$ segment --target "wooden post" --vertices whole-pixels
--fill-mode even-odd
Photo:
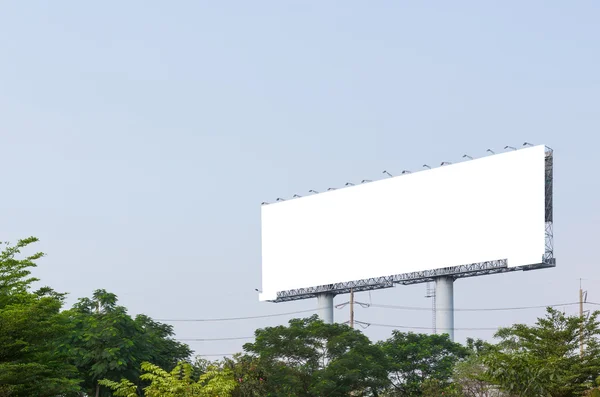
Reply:
[[[580,357],[583,357],[584,353],[584,326],[583,305],[583,291],[581,287],[581,279],[580,282],[579,298],[580,320],[581,321],[580,328]]]

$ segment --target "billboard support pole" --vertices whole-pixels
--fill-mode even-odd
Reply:
[[[328,293],[318,293],[317,296],[317,300],[318,310],[319,316],[322,321],[327,324],[333,324],[333,302],[334,294]]]
[[[438,334],[448,334],[451,341],[454,341],[454,293],[453,289],[454,277],[450,276],[435,277],[435,294],[436,300],[435,304],[436,332]]]

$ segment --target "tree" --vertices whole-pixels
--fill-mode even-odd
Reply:
[[[587,397],[600,397],[600,377],[596,379],[595,383],[595,387],[586,392],[585,395]]]
[[[134,336],[134,345],[136,348],[136,356],[139,362],[149,362],[167,370],[168,371],[174,368],[182,360],[188,359],[192,353],[188,345],[179,342],[173,339],[175,334],[173,326],[155,321],[146,315],[140,314],[135,317],[134,321],[136,326],[139,331]]]
[[[426,379],[421,385],[421,392],[423,397],[438,397],[442,396],[447,397],[464,397],[460,389],[460,387],[453,382],[449,383],[435,379]]]
[[[235,355],[231,358],[224,359],[224,366],[230,370],[238,383],[238,387],[234,391],[232,397],[261,397],[267,395],[266,373],[263,369],[259,359],[256,357],[240,353]]]
[[[466,356],[467,350],[459,344],[452,342],[447,335],[431,335],[399,332],[394,330],[390,339],[380,343],[381,348],[388,358],[390,378],[393,386],[393,395],[402,396],[423,396],[423,386],[426,380],[430,388],[434,386],[441,388],[448,386],[451,378],[454,365],[460,359]]]
[[[382,351],[360,332],[342,324],[325,324],[315,316],[305,319],[295,319],[290,321],[288,326],[282,326],[260,329],[255,332],[255,342],[247,344],[243,347],[250,357],[243,358],[251,365],[256,365],[256,370],[264,381],[263,387],[267,396],[294,397],[308,397],[319,396],[338,397],[351,395],[356,396],[376,395],[388,383],[386,367],[386,358]],[[241,377],[242,383],[247,378]]]
[[[576,316],[568,316],[552,308],[548,308],[546,317],[540,319],[532,326],[518,324],[508,328],[502,328],[495,334],[500,340],[497,346],[484,356],[487,379],[509,394],[525,397],[536,397],[542,395],[552,397],[565,397],[579,395],[591,388],[595,380],[600,374],[600,346],[597,339],[600,334],[597,318],[600,312],[593,312],[587,319]],[[581,335],[585,346],[584,354],[580,358],[579,343]]]
[[[464,397],[497,397],[505,395],[499,391],[497,386],[490,383],[485,376],[486,368],[479,354],[470,354],[466,359],[462,360],[455,365],[452,378],[453,382],[460,391]]]
[[[108,390],[102,391],[99,379],[119,380],[124,378],[134,382],[139,382],[141,362],[150,361],[171,370],[179,360],[187,359],[191,352],[187,346],[172,339],[173,331],[171,326],[158,323],[146,316],[141,315],[132,320],[125,308],[117,305],[117,296],[104,290],[96,290],[91,299],[83,298],[68,312],[74,329],[69,342],[78,368],[84,378],[83,387],[89,395],[109,395]]]
[[[146,397],[229,397],[236,387],[236,383],[230,370],[214,365],[208,367],[198,378],[194,379],[194,369],[190,363],[179,363],[172,371],[168,372],[153,364],[145,362],[142,366],[143,373],[140,378],[149,384],[143,389]],[[112,389],[115,397],[137,397],[138,386],[131,381],[124,379],[119,382],[108,380],[102,380],[98,383]]]
[[[490,344],[481,340],[474,340],[468,337],[466,345],[468,353],[467,357],[457,362],[453,370],[452,381],[463,397],[498,397],[506,395],[499,391],[497,386],[490,383],[485,376],[486,368],[482,357],[494,347]]]
[[[20,258],[21,251],[37,241],[34,237],[18,241],[14,246],[6,244],[0,255],[0,396],[55,396],[73,392],[79,390],[76,368],[69,364],[69,357],[62,343],[63,336],[70,331],[70,325],[66,317],[60,311],[63,304],[64,294],[58,294],[47,286],[31,293],[31,285],[38,279],[31,277],[31,269],[36,267],[36,261],[44,256],[40,252],[24,258]]]

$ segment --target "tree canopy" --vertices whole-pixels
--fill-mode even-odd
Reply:
[[[449,384],[454,366],[458,361],[466,356],[467,351],[463,346],[450,340],[447,334],[439,335],[433,335],[410,333],[405,333],[394,330],[391,337],[387,340],[379,343],[389,362],[389,374],[396,396],[419,396],[423,394],[423,388],[426,384],[430,389],[434,387],[442,389]]]
[[[14,246],[5,244],[0,255],[0,395],[11,396],[55,396],[60,394],[73,392],[79,389],[76,368],[69,363],[69,357],[62,340],[63,336],[71,330],[71,326],[66,316],[61,311],[65,297],[46,287],[31,292],[31,284],[38,280],[30,276],[32,268],[36,267],[36,260],[42,257],[42,252],[23,257],[21,253],[38,240],[32,237],[17,242]]]
[[[138,382],[137,386],[141,389],[145,384],[139,380],[141,362],[149,361],[169,371],[180,361],[190,358],[191,352],[188,346],[173,339],[174,332],[172,326],[156,322],[143,314],[131,319],[124,307],[117,305],[117,296],[104,290],[96,290],[91,298],[82,298],[71,310],[64,310],[65,294],[58,293],[46,286],[33,291],[32,286],[39,280],[31,276],[31,271],[45,254],[37,252],[27,256],[22,253],[39,240],[32,237],[18,241],[15,245],[3,244],[0,256],[0,396],[34,396],[47,397],[79,395],[110,395],[109,389],[101,390],[97,381],[105,378],[119,380],[123,378]]]
[[[325,324],[315,316],[305,319],[295,319],[290,321],[288,326],[271,327],[257,330],[255,334],[255,342],[243,346],[248,355],[256,359],[256,364],[265,382],[262,386],[267,395],[274,396],[306,397],[319,396],[347,396],[351,393],[357,396],[363,396],[375,394],[387,385],[387,361],[383,352],[362,333],[343,324]]]
[[[168,372],[156,365],[144,361],[141,366],[143,373],[139,378],[148,384],[143,390],[145,396],[150,397],[229,397],[237,385],[230,370],[213,365],[207,367],[199,377],[194,377],[194,369],[191,364],[183,362],[176,365],[172,371]],[[101,380],[100,383],[113,391],[115,397],[138,397],[138,386],[129,380],[122,380],[118,382],[107,380]]]
[[[487,368],[486,374],[489,380],[508,393],[526,397],[546,396],[555,397],[563,397],[579,395],[594,386],[594,381],[600,374],[600,346],[598,342],[600,331],[598,320],[599,312],[593,312],[588,318],[576,316],[567,316],[554,308],[548,308],[546,317],[541,318],[532,326],[517,324],[507,328],[501,328],[496,335],[500,342],[484,355],[482,360]],[[584,345],[583,354],[580,354],[580,337]]]
[[[102,390],[99,380],[108,379],[117,381],[123,378],[139,383],[140,369],[142,362],[151,362],[169,371],[174,368],[178,361],[187,359],[191,354],[189,347],[172,339],[174,333],[172,326],[158,323],[141,314],[134,319],[127,314],[126,308],[117,305],[118,299],[115,295],[104,290],[96,290],[91,298],[82,298],[68,314],[73,327],[69,342],[77,367],[83,377],[82,387],[89,393],[97,396],[110,394],[108,390]]]
[[[254,342],[244,345],[243,352],[221,362],[192,361],[190,347],[176,340],[173,327],[156,321],[145,315],[130,316],[115,294],[99,288],[89,297],[80,298],[70,309],[65,309],[65,295],[48,287],[34,288],[38,281],[31,272],[44,255],[38,252],[26,254],[38,239],[31,237],[14,244],[0,244],[0,397],[111,397],[193,397],[394,397],[403,396],[426,397],[563,397],[600,395],[600,312],[594,312],[585,317],[571,316],[551,308],[532,325],[518,324],[497,330],[495,343],[468,339],[465,346],[450,341],[447,335],[430,335],[393,331],[388,339],[374,343],[361,332],[343,324],[325,324],[315,316],[302,319],[292,319],[285,325],[256,329]]]

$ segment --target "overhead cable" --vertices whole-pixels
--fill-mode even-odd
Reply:
[[[442,311],[446,310],[451,311],[507,311],[518,310],[535,309],[551,307],[559,307],[568,306],[579,305],[579,302],[573,302],[571,303],[567,303],[548,305],[527,306],[515,307],[484,308],[462,308],[446,309],[438,308],[435,310]],[[417,310],[430,311],[433,309],[429,307],[399,306],[395,305],[371,304],[370,303],[370,307],[374,307],[391,309],[406,310]]]
[[[303,313],[315,312],[319,309],[309,309],[311,310],[306,310],[274,314],[253,316],[241,317],[219,318],[192,319],[156,319],[156,321],[167,322],[209,322],[228,321],[245,320],[263,318],[268,318],[273,317],[284,316]]]
[[[197,342],[212,341],[224,341],[237,340],[241,340],[254,339],[253,335],[248,337],[234,337],[214,338],[179,338],[176,340],[181,341],[193,341]]]
[[[371,326],[392,328],[405,329],[416,329],[431,330],[431,327],[421,326],[415,326],[397,325],[373,323],[355,320],[357,324],[364,328]],[[195,341],[199,342],[210,341],[217,341],[240,340],[253,339],[255,336],[247,336],[243,337],[213,338],[182,338],[176,340],[183,341]],[[457,331],[494,331],[501,327],[477,327],[439,328],[437,329],[449,330],[451,329]],[[521,307],[522,309],[529,308],[549,307],[547,306],[531,306],[527,307]],[[592,302],[586,302],[585,304],[595,305],[600,306],[600,303]],[[570,304],[561,304],[559,305],[552,305],[555,306],[564,306]],[[508,310],[503,308],[502,308],[504,310]]]
[[[199,354],[195,356],[202,357],[218,357],[233,356],[238,353],[222,353],[218,354]]]
[[[366,322],[355,320],[356,323],[369,326],[386,327],[390,328],[407,329],[422,329],[431,330],[431,327],[427,327],[423,326],[420,327],[416,326],[392,325],[388,324],[382,324]],[[491,331],[496,331],[500,327],[482,327],[484,328],[479,327],[459,328],[443,328],[437,327],[437,329],[450,330],[467,331],[478,331],[482,330]]]
[[[219,318],[189,319],[156,319],[156,321],[167,322],[209,322],[230,321],[245,320],[276,317],[306,313],[316,312],[320,309],[312,309],[306,310],[289,312],[273,314],[241,317]],[[455,312],[464,311],[472,312],[485,311],[507,311],[518,310],[537,309],[551,307],[559,307],[579,305],[579,302],[572,302],[570,303],[563,303],[548,305],[522,306],[518,307],[477,308],[472,308],[436,309],[439,310],[454,310]],[[357,304],[363,307],[372,307],[390,309],[403,310],[432,311],[431,307],[402,306],[396,305],[370,304],[355,302]],[[583,304],[587,304],[600,306],[600,303],[590,302],[586,302]],[[340,308],[348,304],[346,302],[341,304],[336,305],[336,308]]]

